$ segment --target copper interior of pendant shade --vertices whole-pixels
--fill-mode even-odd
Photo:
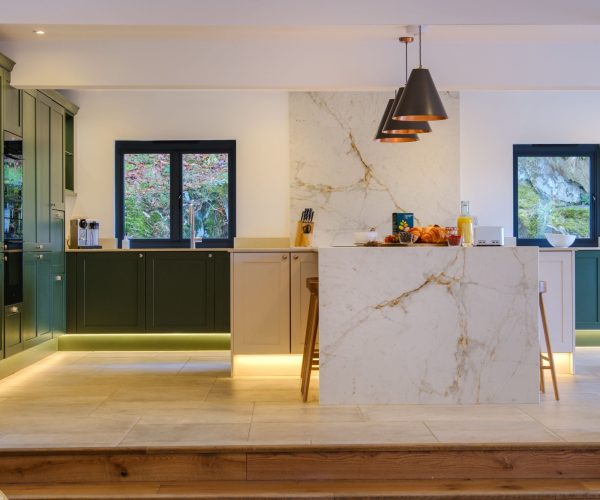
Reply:
[[[394,99],[389,99],[388,103],[386,107],[375,136],[374,140],[377,142],[385,142],[389,143],[406,142],[414,142],[420,140],[416,134],[410,134],[404,133],[400,134],[396,134],[384,133],[383,128],[390,114],[392,107],[394,103]]]
[[[400,87],[396,93],[396,96],[383,128],[384,133],[412,134],[419,133],[427,133],[431,132],[431,126],[425,121],[401,121],[394,117],[394,112],[397,108],[403,92],[404,88]]]
[[[376,142],[389,143],[412,142],[414,142],[419,141],[419,137],[415,135],[414,137],[407,136],[403,137],[399,137],[390,135],[389,137],[380,138],[376,138],[375,140]]]

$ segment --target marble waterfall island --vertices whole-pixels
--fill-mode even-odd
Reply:
[[[538,276],[538,250],[534,247],[467,247],[386,247],[332,247],[319,249],[320,342],[320,404],[414,404],[539,403]]]

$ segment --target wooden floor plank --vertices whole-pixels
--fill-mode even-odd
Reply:
[[[2,488],[10,500],[59,500],[117,499],[200,498],[349,498],[386,498],[418,499],[431,498],[473,498],[541,499],[558,498],[563,499],[586,498],[600,498],[600,489],[588,490],[582,480],[525,480],[484,480],[468,481],[464,480],[396,481],[259,481],[254,482],[234,481],[214,481],[160,484],[155,483],[99,484],[78,485],[74,484],[40,484],[32,486],[14,485]]]
[[[583,451],[542,449],[542,450],[475,451],[469,450],[460,451],[364,452],[294,453],[248,453],[247,476],[249,480],[363,479],[471,479],[496,478],[579,478],[600,477],[600,450]]]
[[[242,453],[204,453],[200,454],[168,453],[170,452],[147,454],[142,451],[138,454],[123,454],[116,450],[111,453],[76,455],[55,455],[51,453],[35,455],[0,456],[0,484],[21,483],[25,484],[54,482],[59,483],[88,483],[142,481],[178,481],[212,479],[231,480],[244,480],[246,476],[246,456]]]

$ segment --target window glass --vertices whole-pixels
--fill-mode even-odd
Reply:
[[[124,154],[124,232],[131,239],[170,239],[170,174],[171,166],[170,155],[161,153],[151,154],[137,153],[139,154]]]
[[[592,221],[591,202],[591,174],[592,158],[588,156],[530,156],[524,154],[517,156],[518,195],[517,204],[518,218],[517,237],[521,239],[543,239],[546,232],[562,232],[570,234],[576,234],[578,238],[590,238]]]
[[[195,237],[219,239],[228,239],[229,215],[229,201],[228,197],[229,189],[229,158],[227,153],[194,154],[187,153],[182,155],[182,190],[183,212],[183,238],[190,238],[189,217],[190,202],[194,204],[195,220]]]

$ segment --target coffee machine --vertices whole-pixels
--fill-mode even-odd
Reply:
[[[87,248],[94,249],[103,248],[99,244],[99,221],[94,219],[79,218],[75,219],[71,219],[70,224],[69,248]]]

